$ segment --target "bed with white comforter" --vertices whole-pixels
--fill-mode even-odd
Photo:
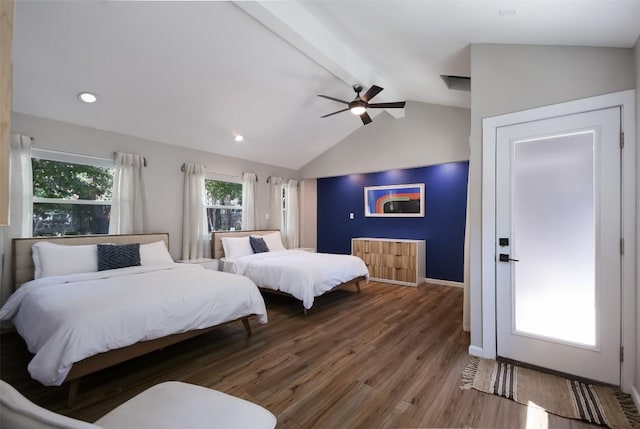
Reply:
[[[245,276],[254,281],[259,287],[287,293],[302,301],[304,308],[309,310],[312,306],[315,298],[342,284],[362,277],[367,278],[369,273],[367,267],[361,259],[350,255],[315,253],[302,250],[282,250],[259,253],[232,258],[224,258],[223,263],[224,271]]]
[[[17,290],[0,310],[0,320],[11,320],[34,356],[28,367],[31,376],[45,385],[61,385],[74,363],[103,352],[174,334],[211,327],[255,313],[262,324],[267,322],[264,300],[253,282],[247,278],[226,273],[207,270],[196,264],[169,264],[161,266],[139,266],[94,272],[45,277],[25,283]]]

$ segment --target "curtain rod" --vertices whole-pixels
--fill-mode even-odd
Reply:
[[[224,174],[214,173],[219,176],[223,176],[237,178],[238,176]],[[185,163],[183,163],[180,169],[181,172],[184,172],[185,170]],[[256,176],[256,181],[259,181],[259,179],[257,175]],[[242,176],[244,173],[243,171]]]

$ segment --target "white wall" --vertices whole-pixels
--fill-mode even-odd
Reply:
[[[146,228],[147,232],[170,232],[170,251],[175,260],[181,257],[183,174],[180,169],[184,162],[195,162],[205,165],[207,172],[240,177],[244,171],[258,174],[257,194],[258,228],[266,228],[265,215],[268,211],[269,191],[266,178],[271,175],[289,178],[298,178],[297,171],[171,145],[115,133],[18,113],[14,113],[12,119],[12,133],[18,133],[34,137],[33,147],[107,158],[112,158],[115,151],[139,153],[146,157],[148,165],[143,171],[147,196],[149,218]]]
[[[357,173],[375,172],[398,168],[409,168],[470,159],[468,143],[470,113],[468,109],[408,101],[405,110],[405,117],[396,119],[384,112],[375,117],[372,123],[361,127],[334,146],[316,158],[300,170],[300,177],[307,178],[329,177]]]
[[[638,408],[640,408],[640,285],[640,210],[636,209],[636,310],[636,344],[637,348],[636,357],[634,392],[634,400]],[[634,51],[635,65],[636,111],[636,183],[640,184],[640,36],[635,45]],[[637,186],[636,190],[637,198],[636,202],[640,202],[640,186]]]
[[[531,108],[634,88],[636,84],[633,60],[633,51],[629,49],[547,46],[475,44],[471,48],[471,141],[470,180],[471,280],[471,346],[482,349],[481,274],[481,242],[482,238],[481,221],[481,191],[482,163],[481,120],[484,118]]]

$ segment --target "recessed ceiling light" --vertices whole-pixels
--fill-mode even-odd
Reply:
[[[97,97],[95,94],[88,92],[82,92],[78,94],[78,97],[82,102],[87,103],[93,103],[97,101]]]
[[[235,141],[238,142],[242,142],[244,139],[245,138],[241,135],[236,135],[234,138]]]
[[[498,15],[501,17],[511,17],[519,15],[517,9],[498,9]]]

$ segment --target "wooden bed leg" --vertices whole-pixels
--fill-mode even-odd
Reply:
[[[303,312],[306,317],[307,314],[307,310],[304,306],[303,308]]]
[[[69,408],[73,408],[74,405],[78,395],[80,380],[79,378],[69,381],[67,404],[68,409]]]
[[[359,286],[359,281],[356,281],[355,284],[356,288],[358,293],[361,293],[360,284]]]
[[[247,335],[249,338],[252,334],[251,328],[248,317],[244,317],[243,319],[242,317],[242,322],[247,333]]]

